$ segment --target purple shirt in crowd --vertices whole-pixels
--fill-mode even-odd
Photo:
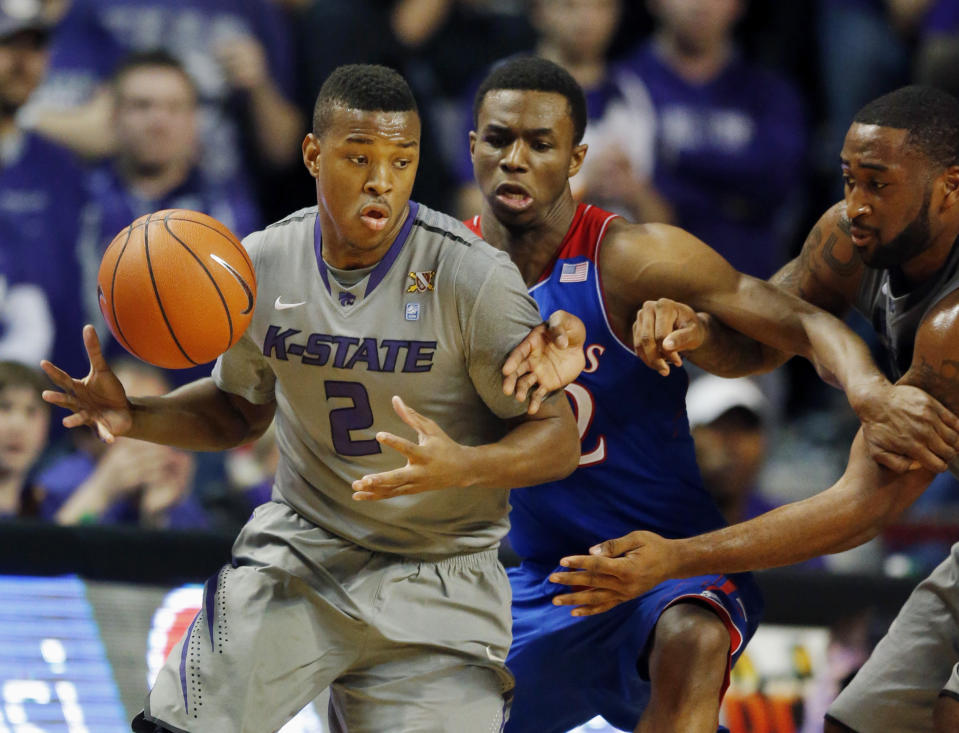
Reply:
[[[678,224],[724,255],[740,271],[766,279],[786,261],[788,253],[783,231],[784,206],[802,181],[806,143],[804,112],[800,95],[788,82],[772,73],[751,65],[736,55],[714,80],[696,85],[681,78],[666,65],[651,43],[646,43],[628,62],[646,85],[657,116],[654,185],[674,207]]]

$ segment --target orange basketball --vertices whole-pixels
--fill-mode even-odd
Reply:
[[[251,321],[256,296],[256,282],[252,263],[245,249],[227,227],[210,216],[191,210],[169,209],[140,217],[116,236],[103,254],[98,275],[98,296],[100,308],[112,333],[121,345],[139,359],[164,368],[185,368],[212,361],[238,341]]]

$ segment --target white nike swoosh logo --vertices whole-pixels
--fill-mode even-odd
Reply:
[[[290,303],[285,303],[281,301],[281,296],[278,296],[275,301],[274,306],[276,310],[282,310],[299,307],[300,306],[305,305],[305,301],[296,302]]]

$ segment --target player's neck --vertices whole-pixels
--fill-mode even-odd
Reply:
[[[520,271],[527,285],[535,284],[546,268],[550,265],[567,234],[574,218],[577,206],[568,189],[565,194],[547,211],[541,219],[531,226],[511,227],[496,218],[488,204],[484,203],[482,219],[482,229],[484,238],[492,245],[507,252]]]
[[[706,83],[718,76],[728,63],[733,54],[733,45],[727,40],[696,48],[684,45],[676,35],[661,31],[655,36],[654,47],[657,53],[677,75],[686,81],[695,84]]]
[[[949,257],[959,235],[959,221],[954,225],[945,227],[934,235],[934,241],[932,245],[900,266],[901,271],[911,289],[915,288],[938,275]]]

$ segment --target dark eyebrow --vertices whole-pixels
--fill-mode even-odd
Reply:
[[[369,136],[360,134],[352,134],[346,137],[346,142],[357,144],[362,144],[371,145],[375,143],[375,139]],[[416,148],[419,144],[417,140],[413,139],[398,143],[398,146],[402,148]]]
[[[862,162],[859,163],[859,167],[881,172],[885,172],[889,170],[888,166],[877,163]],[[847,161],[841,158],[841,166],[844,168],[850,168],[851,164]]]

